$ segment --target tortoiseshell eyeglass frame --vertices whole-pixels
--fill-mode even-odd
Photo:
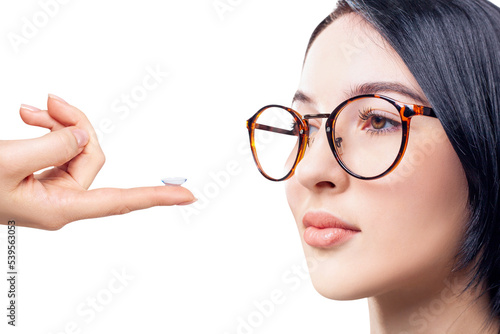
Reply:
[[[386,96],[375,94],[365,94],[353,97],[343,102],[334,109],[332,113],[328,114],[315,114],[303,116],[294,110],[280,105],[269,105],[262,108],[246,122],[249,133],[251,148],[254,160],[261,174],[266,178],[272,181],[283,181],[288,179],[293,175],[298,164],[304,156],[308,140],[309,130],[308,119],[316,119],[327,118],[325,129],[329,145],[334,156],[341,167],[350,175],[356,178],[364,180],[372,180],[380,178],[392,172],[400,163],[406,151],[408,143],[410,123],[413,116],[427,116],[437,118],[433,108],[420,105],[403,103]],[[402,130],[402,142],[397,157],[389,168],[379,175],[368,177],[356,174],[347,167],[340,158],[335,148],[334,135],[335,123],[340,112],[349,104],[363,98],[380,98],[392,104],[398,111],[401,118]],[[259,163],[256,150],[254,134],[256,128],[257,129],[290,135],[298,136],[298,152],[292,168],[284,177],[277,179],[270,176],[265,172]],[[284,109],[292,115],[299,127],[292,130],[287,130],[261,124],[257,124],[256,121],[265,110],[272,107]]]

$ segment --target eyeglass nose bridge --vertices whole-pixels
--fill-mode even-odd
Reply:
[[[343,138],[339,137],[340,138],[335,138],[333,139],[333,143],[335,148],[335,152],[340,156],[343,155],[343,145],[342,147]],[[307,114],[302,117],[306,121],[310,119],[320,119],[324,118],[327,119],[331,119],[332,115],[333,114]],[[332,132],[331,126],[330,122],[327,122],[326,126],[325,124],[325,129],[328,136],[330,136]]]
[[[327,119],[332,115],[330,114],[307,114],[303,116],[303,120],[307,123],[309,119],[320,119],[324,118]],[[308,137],[308,143],[310,140],[311,144],[314,140],[315,139],[311,140]],[[328,134],[328,131],[327,132]]]

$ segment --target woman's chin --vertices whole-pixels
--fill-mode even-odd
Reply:
[[[312,283],[316,291],[325,298],[342,301],[355,300],[372,296],[377,291],[373,291],[373,286],[368,286],[358,280],[344,279],[339,279],[338,274],[336,278],[329,275],[322,275],[319,273],[313,273],[311,276]]]
[[[335,287],[329,286],[325,284],[313,284],[315,290],[321,295],[326,298],[333,300],[341,301],[345,301],[356,300],[368,297],[370,296],[362,292],[359,288],[355,286],[345,287]]]

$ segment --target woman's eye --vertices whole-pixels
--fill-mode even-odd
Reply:
[[[371,119],[371,124],[373,128],[378,130],[382,129],[388,124],[388,120],[386,118],[379,116],[373,116]]]
[[[384,113],[369,109],[370,110],[365,110],[359,113],[359,115],[361,122],[361,129],[365,130],[370,133],[375,134],[380,134],[388,132],[398,131],[401,127],[401,123],[397,120],[392,118],[392,114],[386,112]]]
[[[367,120],[366,125],[365,124],[367,130],[373,132],[379,132],[396,131],[400,128],[401,124],[398,122],[394,120],[378,115],[373,115]]]

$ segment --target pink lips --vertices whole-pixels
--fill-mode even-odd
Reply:
[[[310,211],[303,216],[303,223],[305,227],[304,235],[304,240],[309,246],[320,248],[326,248],[341,244],[351,238],[361,230],[344,222],[329,213],[321,211]]]

